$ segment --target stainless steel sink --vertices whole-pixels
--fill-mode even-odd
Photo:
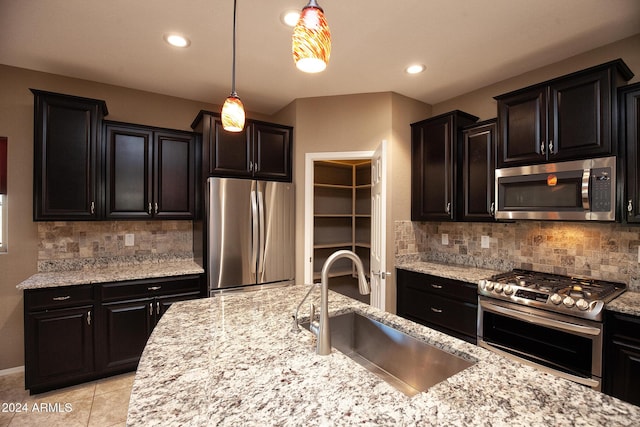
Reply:
[[[474,363],[430,345],[382,323],[354,312],[330,317],[331,345],[408,396],[413,396],[473,365]],[[309,330],[309,322],[301,324]]]

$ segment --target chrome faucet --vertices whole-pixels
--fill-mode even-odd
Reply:
[[[329,256],[323,265],[321,272],[321,302],[320,313],[318,322],[314,322],[315,310],[312,305],[310,329],[317,337],[317,344],[316,353],[319,355],[329,355],[331,352],[331,340],[329,324],[328,303],[328,281],[329,271],[333,263],[341,258],[347,258],[351,259],[356,267],[359,283],[359,293],[365,295],[370,293],[370,286],[366,279],[363,265],[361,260],[354,252],[346,250],[339,250]]]

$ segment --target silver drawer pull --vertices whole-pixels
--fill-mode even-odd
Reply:
[[[161,286],[151,286],[153,287],[148,287],[149,292],[150,291],[154,291],[162,289],[161,288]]]
[[[55,297],[53,297],[53,300],[56,301],[64,301],[69,299],[72,297],[69,295],[65,296]]]
[[[160,304],[158,300],[156,303],[156,314],[159,315],[160,315]]]
[[[91,323],[91,311],[88,311],[87,314],[87,323],[90,327]]]
[[[432,307],[431,306],[431,311],[435,313],[442,313],[443,311],[443,310]]]
[[[432,284],[431,283],[431,287],[435,289],[442,289],[443,286],[442,285]]]

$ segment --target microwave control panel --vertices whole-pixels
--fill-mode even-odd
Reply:
[[[591,170],[591,211],[596,212],[607,212],[611,210],[612,188],[611,170],[610,166],[605,168],[595,168]]]

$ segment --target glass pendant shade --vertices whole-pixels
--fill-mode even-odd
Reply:
[[[326,67],[329,61],[331,50],[331,39],[330,30],[322,9],[318,5],[315,0],[310,0],[308,5],[303,8],[297,24],[294,29],[292,40],[292,54],[297,68],[304,72],[311,73],[315,73],[323,71]]]
[[[245,113],[243,105],[239,97],[235,94],[231,94],[224,102],[221,113],[221,119],[224,130],[231,132],[240,132],[243,130],[245,123]]]

